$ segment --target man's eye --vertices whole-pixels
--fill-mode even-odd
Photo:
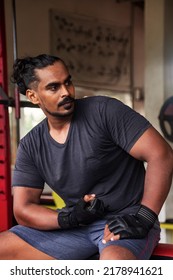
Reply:
[[[66,81],[65,84],[66,86],[70,86],[72,84],[72,80],[70,79]]]
[[[58,90],[60,86],[58,85],[52,85],[50,89],[53,91],[54,91]]]

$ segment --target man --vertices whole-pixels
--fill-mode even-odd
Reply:
[[[172,150],[166,142],[147,120],[131,109],[115,99],[101,96],[75,100],[75,92],[71,77],[66,65],[60,58],[47,55],[40,55],[36,57],[27,57],[23,59],[17,59],[14,65],[13,80],[18,85],[20,93],[26,95],[29,100],[40,107],[46,116],[44,120],[34,128],[20,141],[13,178],[14,212],[18,225],[8,231],[1,234],[0,259],[88,259],[99,251],[100,259],[149,259],[152,252],[159,240],[160,229],[157,217],[168,194],[172,179],[173,155]],[[40,205],[40,199],[45,182],[64,199],[66,205],[65,209],[55,211]],[[146,172],[144,166],[144,161],[146,165]]]

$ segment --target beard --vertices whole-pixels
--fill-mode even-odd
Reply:
[[[65,97],[62,101],[58,103],[57,107],[60,108],[60,107],[64,107],[65,111],[63,112],[53,112],[49,111],[46,107],[44,107],[44,111],[48,114],[56,118],[63,118],[68,117],[72,115],[74,110],[74,103],[75,99],[71,97],[67,97],[69,96]]]
[[[48,109],[44,108],[45,111],[50,115],[56,118],[64,118],[72,115],[73,113],[73,109],[72,111],[70,110],[71,111],[61,112],[50,112]]]

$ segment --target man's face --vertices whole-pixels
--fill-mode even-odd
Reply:
[[[35,96],[34,103],[39,105],[40,107],[46,115],[48,117],[52,116],[57,118],[70,116],[73,112],[74,108],[74,104],[75,90],[71,80],[71,77],[67,69],[62,62],[56,62],[54,65],[48,66],[42,69],[37,69],[36,74],[39,79],[37,86],[33,89]]]

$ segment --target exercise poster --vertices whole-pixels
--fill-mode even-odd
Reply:
[[[86,87],[98,88],[100,89],[121,90],[129,91],[130,85],[130,28],[126,27],[116,26],[109,22],[99,21],[93,18],[90,18],[73,14],[67,14],[53,10],[50,12],[51,46],[51,54],[56,55],[64,59],[69,68],[71,74],[72,74],[75,85]]]

